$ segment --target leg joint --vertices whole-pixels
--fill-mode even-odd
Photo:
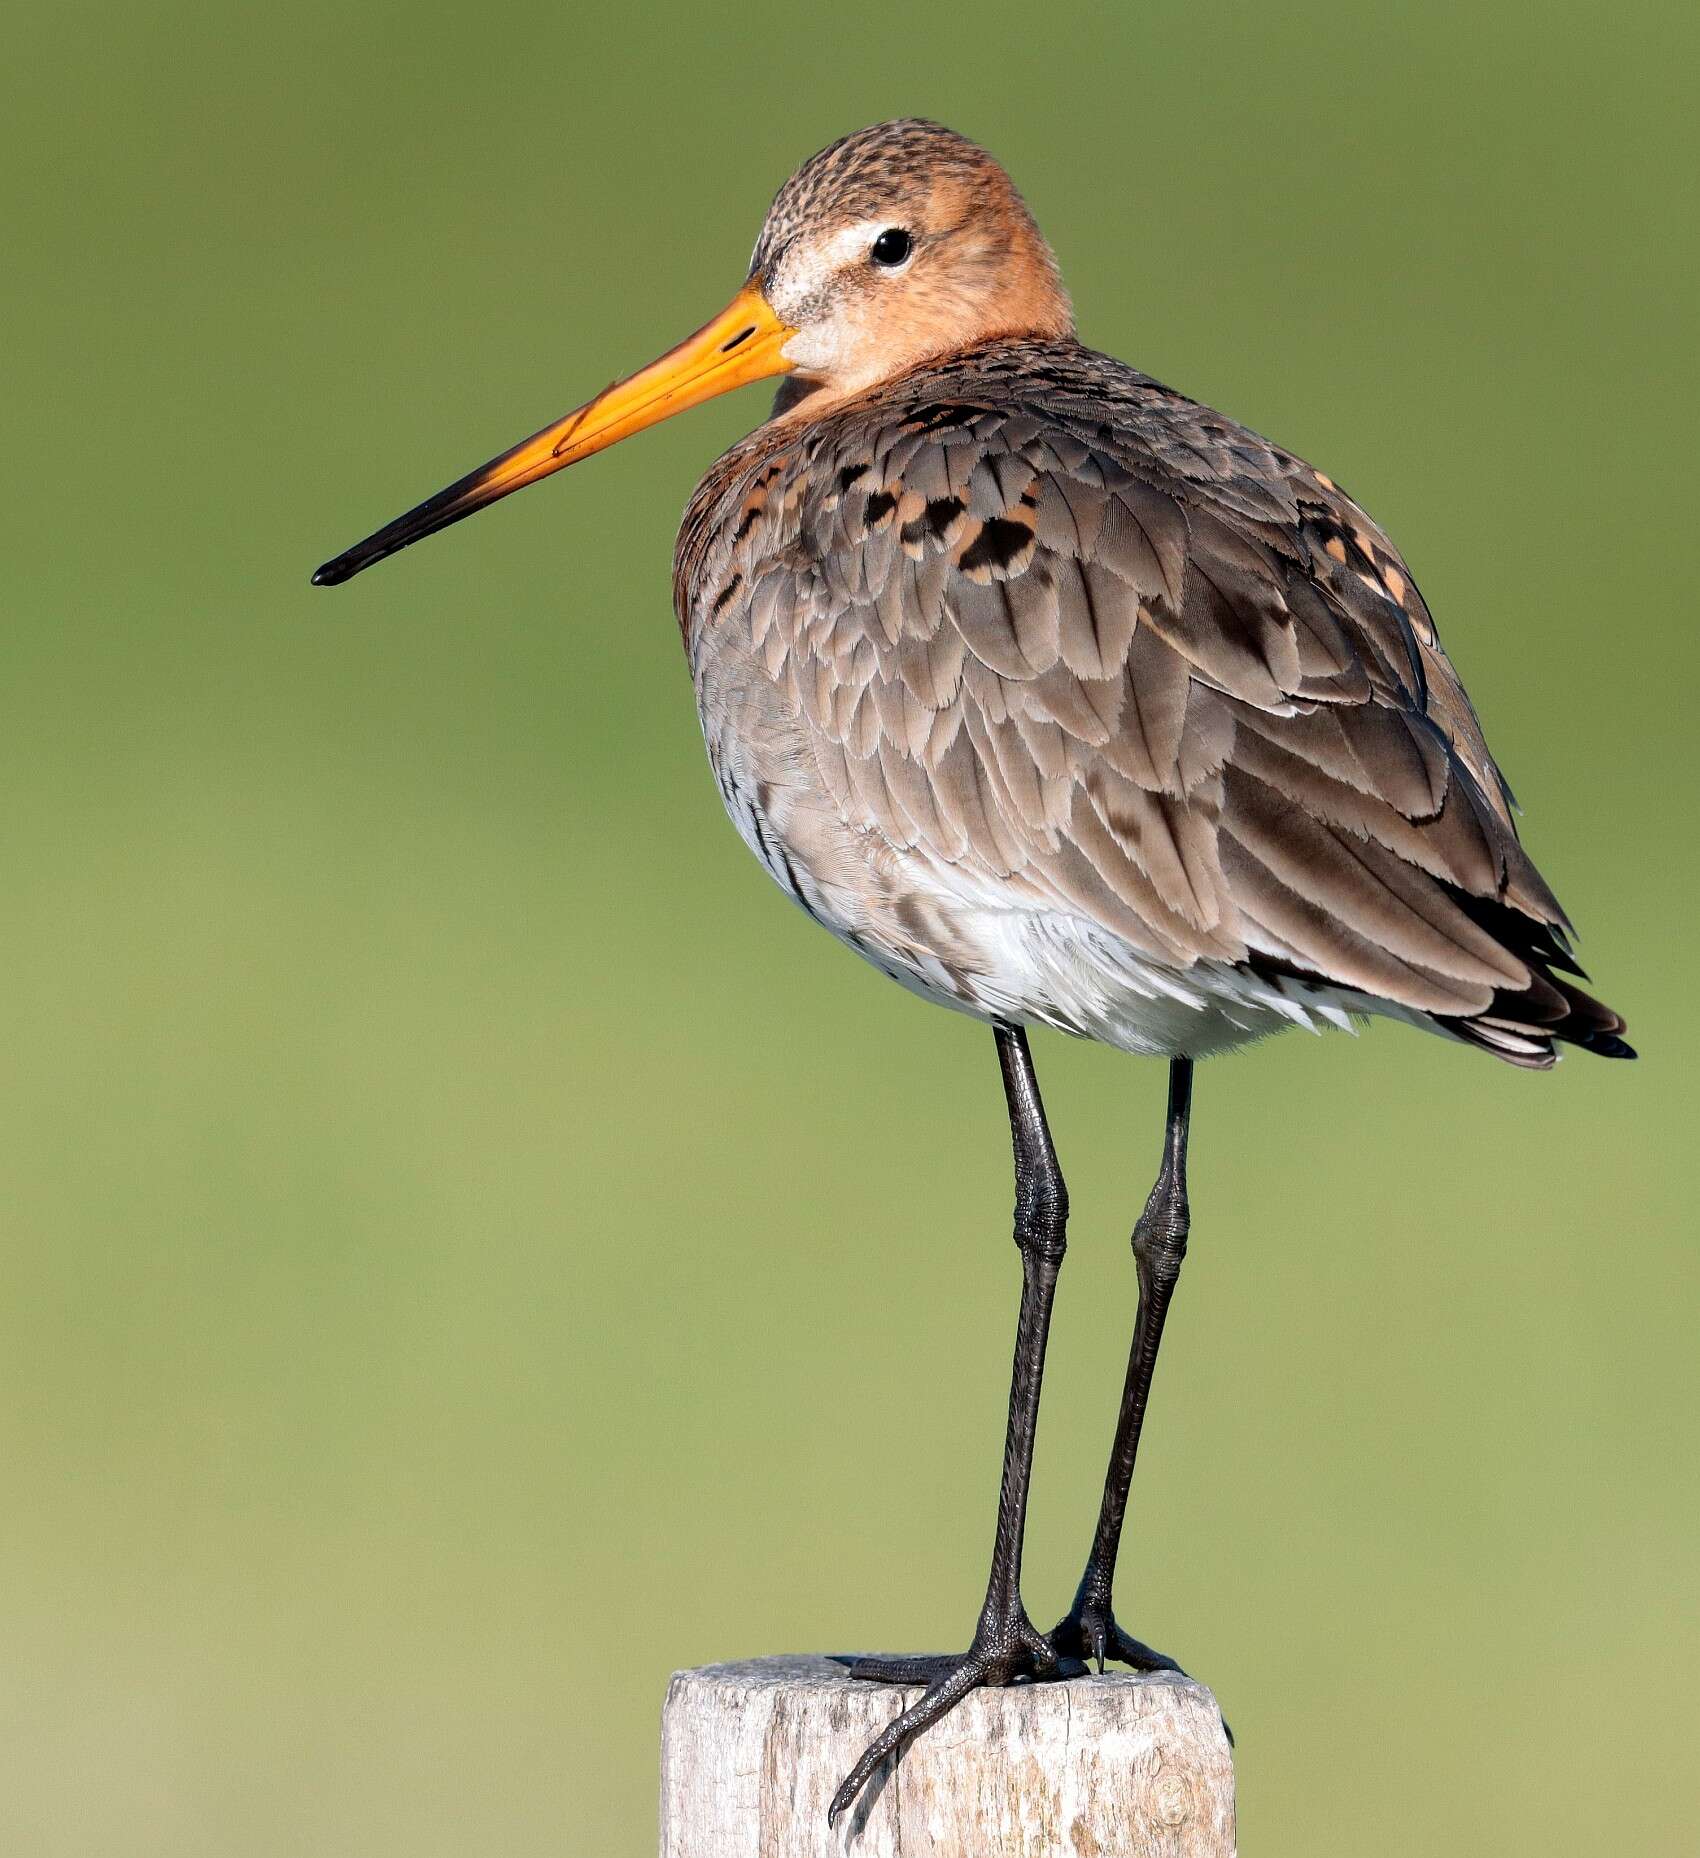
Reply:
[[[1186,1254],[1190,1227],[1190,1212],[1184,1191],[1165,1191],[1165,1182],[1159,1182],[1133,1230],[1131,1243],[1136,1259],[1149,1268],[1156,1277],[1172,1281],[1177,1277]]]
[[[1014,1223],[1015,1242],[1024,1253],[1032,1252],[1043,1258],[1061,1259],[1066,1249],[1066,1227],[1069,1210],[1068,1192],[1062,1175],[1053,1165],[1052,1169],[1019,1168],[1017,1172]]]

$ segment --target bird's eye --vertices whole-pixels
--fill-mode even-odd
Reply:
[[[871,257],[876,264],[887,267],[895,267],[904,263],[912,253],[913,241],[909,232],[900,228],[887,228],[878,235],[871,248]]]

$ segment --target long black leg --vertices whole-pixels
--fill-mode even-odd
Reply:
[[[1186,1164],[1192,1085],[1192,1060],[1180,1057],[1171,1062],[1163,1159],[1158,1178],[1131,1235],[1138,1282],[1138,1306],[1113,1447],[1092,1546],[1073,1606],[1051,1635],[1058,1656],[1094,1659],[1101,1670],[1107,1655],[1142,1670],[1179,1670],[1175,1662],[1126,1634],[1115,1621],[1111,1602],[1113,1578],[1138,1447],[1164,1324],[1186,1251],[1189,1228]]]
[[[1028,1619],[1020,1595],[1022,1548],[1044,1362],[1057,1278],[1066,1243],[1067,1192],[1052,1144],[1025,1034],[1018,1028],[998,1026],[995,1031],[1012,1132],[1016,1190],[1014,1236],[1021,1253],[1023,1277],[992,1565],[985,1599],[971,1647],[963,1657],[858,1661],[853,1674],[878,1681],[928,1684],[925,1693],[870,1744],[838,1790],[829,1810],[829,1823],[842,1813],[889,1754],[942,1717],[974,1688],[1052,1672],[1057,1661],[1049,1643]]]

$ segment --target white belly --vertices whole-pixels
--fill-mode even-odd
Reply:
[[[1351,1030],[1350,1013],[1371,1010],[1372,1002],[1295,982],[1257,977],[1225,963],[1203,961],[1181,970],[1156,962],[1101,925],[1072,913],[1057,910],[985,907],[941,891],[933,899],[936,917],[950,925],[950,958],[887,942],[866,927],[854,932],[827,922],[846,942],[889,974],[929,998],[989,1021],[1048,1026],[1137,1054],[1200,1057],[1227,1050],[1295,1026],[1318,1033],[1326,1027]]]
[[[1180,969],[1160,962],[1100,923],[997,878],[895,847],[877,833],[851,827],[824,789],[793,717],[764,677],[744,675],[744,653],[730,652],[717,662],[697,662],[699,705],[709,757],[724,804],[741,837],[784,892],[815,920],[880,970],[927,999],[987,1021],[1052,1027],[1138,1054],[1202,1057],[1290,1028],[1351,1030],[1352,1014],[1397,1011],[1366,997],[1277,977],[1263,978],[1223,961],[1202,960]]]
[[[1387,1010],[1369,999],[1278,978],[1264,979],[1225,963],[1204,961],[1181,970],[1155,962],[1103,926],[1072,912],[1022,906],[953,872],[866,842],[835,817],[808,817],[814,810],[768,781],[748,784],[716,760],[723,802],[740,835],[783,891],[823,927],[881,971],[926,999],[990,1022],[1048,1026],[1137,1054],[1203,1057],[1291,1028],[1352,1030],[1351,1014]]]

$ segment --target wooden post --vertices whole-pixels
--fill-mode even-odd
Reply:
[[[673,1675],[663,1711],[660,1858],[1026,1858],[1234,1858],[1234,1785],[1230,1750],[1213,1695],[1199,1684],[1173,1676],[1110,1674],[975,1692],[872,1781],[855,1808],[829,1832],[825,1811],[834,1791],[869,1739],[920,1691],[859,1682],[828,1657],[798,1655],[711,1666]]]

